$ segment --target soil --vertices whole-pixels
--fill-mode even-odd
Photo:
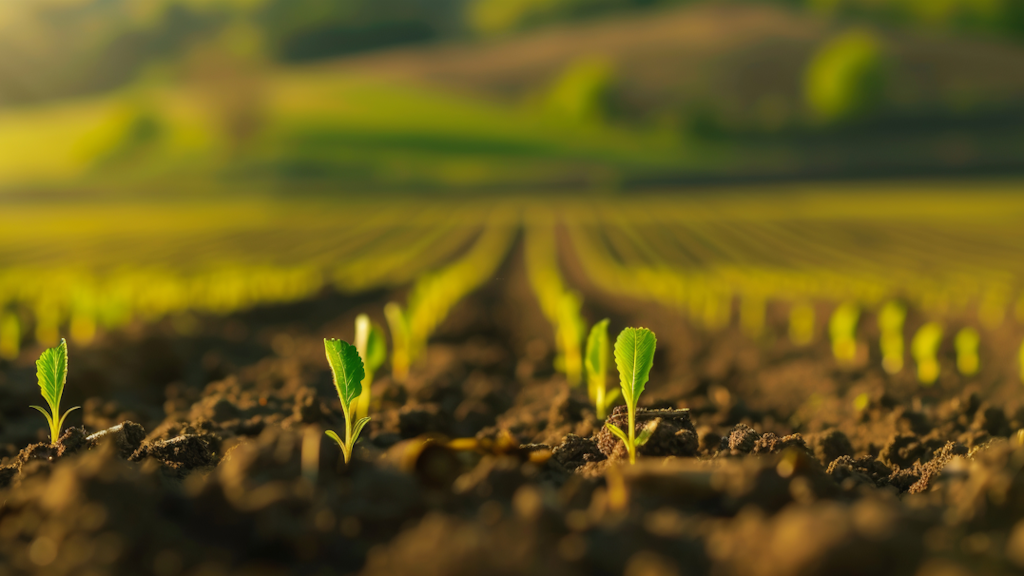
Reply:
[[[798,349],[786,340],[785,308],[770,306],[766,334],[750,339],[731,327],[712,334],[691,327],[677,311],[597,293],[580,277],[570,278],[587,296],[587,318],[609,317],[614,328],[643,324],[658,333],[658,352],[636,425],[656,428],[633,466],[587,404],[585,389],[571,389],[553,369],[552,334],[527,289],[518,255],[513,256],[493,282],[458,305],[432,341],[426,359],[403,385],[390,380],[386,366],[373,385],[372,419],[348,466],[324,429],[343,430],[342,412],[324,359],[322,337],[351,338],[354,316],[364,310],[383,324],[382,305],[399,294],[376,292],[353,297],[329,293],[295,305],[263,308],[225,318],[179,317],[103,335],[90,346],[71,345],[66,406],[81,404],[57,446],[46,444],[45,421],[27,406],[39,402],[31,350],[0,370],[0,574],[200,576],[302,574],[434,575],[585,574],[640,576],[705,575],[1015,574],[1024,571],[1024,453],[1016,433],[1024,424],[1019,378],[1010,368],[1020,330],[1011,324],[983,336],[982,373],[969,379],[957,376],[951,352],[943,351],[943,377],[931,388],[915,383],[911,362],[895,377],[882,371],[870,317],[861,326],[862,353],[856,366],[838,366],[825,339]],[[610,418],[624,428],[625,418],[619,409]],[[907,329],[924,320],[912,312]]]

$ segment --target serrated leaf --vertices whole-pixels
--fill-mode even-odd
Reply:
[[[41,389],[42,395],[51,409],[52,413],[56,414],[58,409],[66,381],[68,368],[67,344],[63,338],[58,346],[45,350],[36,362],[38,383]]]
[[[623,431],[619,428],[610,422],[606,422],[606,427],[615,435],[628,447],[629,443],[628,435]]]
[[[347,410],[352,403],[362,392],[361,383],[365,375],[363,363],[355,346],[338,339],[325,339],[324,341],[327,358],[332,370],[335,385],[340,399]]]
[[[585,364],[588,376],[588,381],[593,386],[605,386],[605,378],[608,367],[608,339],[607,328],[610,320],[606,318],[594,324],[589,333],[586,341]]]
[[[649,373],[653,365],[653,361],[656,345],[656,338],[653,332],[645,328],[626,328],[618,335],[614,348],[614,353],[616,364],[619,374],[623,397],[629,406],[635,407],[649,377]]]

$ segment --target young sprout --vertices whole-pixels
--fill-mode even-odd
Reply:
[[[334,383],[339,395],[345,420],[345,438],[343,442],[333,430],[327,430],[326,434],[337,442],[341,448],[346,464],[350,461],[353,448],[363,427],[368,423],[370,417],[363,417],[353,424],[355,408],[354,404],[362,391],[361,383],[365,375],[363,362],[356,347],[337,339],[324,339],[327,358],[332,371]]]
[[[385,361],[387,352],[383,333],[379,326],[371,322],[370,318],[365,314],[359,314],[355,321],[355,345],[364,365],[365,377],[361,383],[362,392],[358,398],[356,406],[356,420],[367,417],[369,411],[371,396],[371,387],[375,373]]]
[[[880,345],[882,356],[882,367],[889,374],[897,374],[903,369],[904,349],[903,327],[907,309],[897,301],[888,301],[879,312],[878,320],[880,331]]]
[[[1020,366],[1020,373],[1021,381],[1024,382],[1024,342],[1022,342],[1018,352],[1018,358]]]
[[[592,327],[589,333],[586,344],[585,363],[588,387],[588,396],[595,407],[597,418],[603,420],[606,416],[608,409],[615,403],[620,393],[618,389],[607,391],[606,376],[609,362],[608,343],[608,319],[603,319]]]
[[[60,344],[44,351],[36,362],[38,383],[41,389],[41,393],[50,409],[49,413],[41,406],[30,406],[43,414],[49,424],[50,432],[50,443],[55,445],[60,435],[62,426],[68,414],[72,411],[81,407],[76,406],[69,409],[61,416],[59,408],[67,377],[68,358],[66,341],[62,338]]]
[[[812,305],[804,302],[794,304],[790,309],[789,320],[789,339],[794,345],[801,346],[805,346],[813,342],[815,323],[815,312]]]
[[[401,306],[394,302],[390,302],[385,306],[384,311],[392,339],[392,377],[395,382],[404,383],[408,376],[411,360],[411,343],[408,320]]]
[[[918,366],[918,379],[924,385],[929,386],[936,381],[940,370],[937,355],[943,334],[943,327],[938,322],[928,322],[917,331],[911,343],[912,353]]]
[[[16,359],[20,352],[20,347],[21,331],[19,318],[16,313],[11,311],[0,314],[0,358],[10,360]]]
[[[637,403],[647,381],[652,367],[656,344],[655,334],[647,328],[626,328],[618,335],[614,348],[614,355],[620,378],[622,393],[627,405],[628,415],[628,433],[606,421],[606,425],[626,446],[631,464],[636,462],[636,449],[649,441],[651,432],[646,428],[639,437],[635,437],[635,423]]]
[[[832,347],[834,356],[839,363],[850,364],[856,359],[856,330],[860,312],[856,304],[845,302],[835,309],[830,319],[829,330],[832,341]]]
[[[558,367],[563,371],[570,386],[575,387],[580,384],[583,367],[583,361],[580,346],[584,326],[584,322],[580,314],[582,300],[576,292],[566,291],[559,297],[556,336],[558,343],[559,357],[556,361]]]
[[[766,303],[763,296],[756,294],[749,294],[742,299],[740,310],[740,321],[743,332],[749,337],[754,339],[759,338],[763,335],[765,322],[766,310]]]
[[[979,363],[978,349],[980,341],[980,335],[976,330],[970,327],[964,327],[956,334],[954,342],[957,354],[957,366],[960,373],[965,376],[973,376],[979,371]]]

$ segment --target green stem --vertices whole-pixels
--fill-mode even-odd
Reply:
[[[58,409],[48,402],[51,412],[50,430],[51,436],[51,445],[55,445],[60,435],[60,415]]]
[[[635,434],[635,407],[631,404],[627,404],[628,412],[628,430],[629,442],[627,447],[629,455],[630,464],[635,464],[636,453]]]
[[[353,444],[352,439],[352,431],[353,425],[349,407],[343,404],[342,406],[345,419],[345,443],[343,447],[343,454],[346,465],[348,464],[351,458],[352,448]]]
[[[596,388],[594,399],[597,417],[600,421],[606,418],[605,402],[605,393],[604,384]]]

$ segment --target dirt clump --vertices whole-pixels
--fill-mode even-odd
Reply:
[[[635,419],[635,434],[638,435],[647,428],[652,433],[648,441],[637,449],[638,456],[696,456],[699,447],[697,432],[688,410],[637,408]],[[609,459],[620,460],[628,457],[627,451],[621,440],[604,426],[596,433],[598,449]],[[624,431],[628,430],[628,412],[626,406],[616,406],[607,420]]]

